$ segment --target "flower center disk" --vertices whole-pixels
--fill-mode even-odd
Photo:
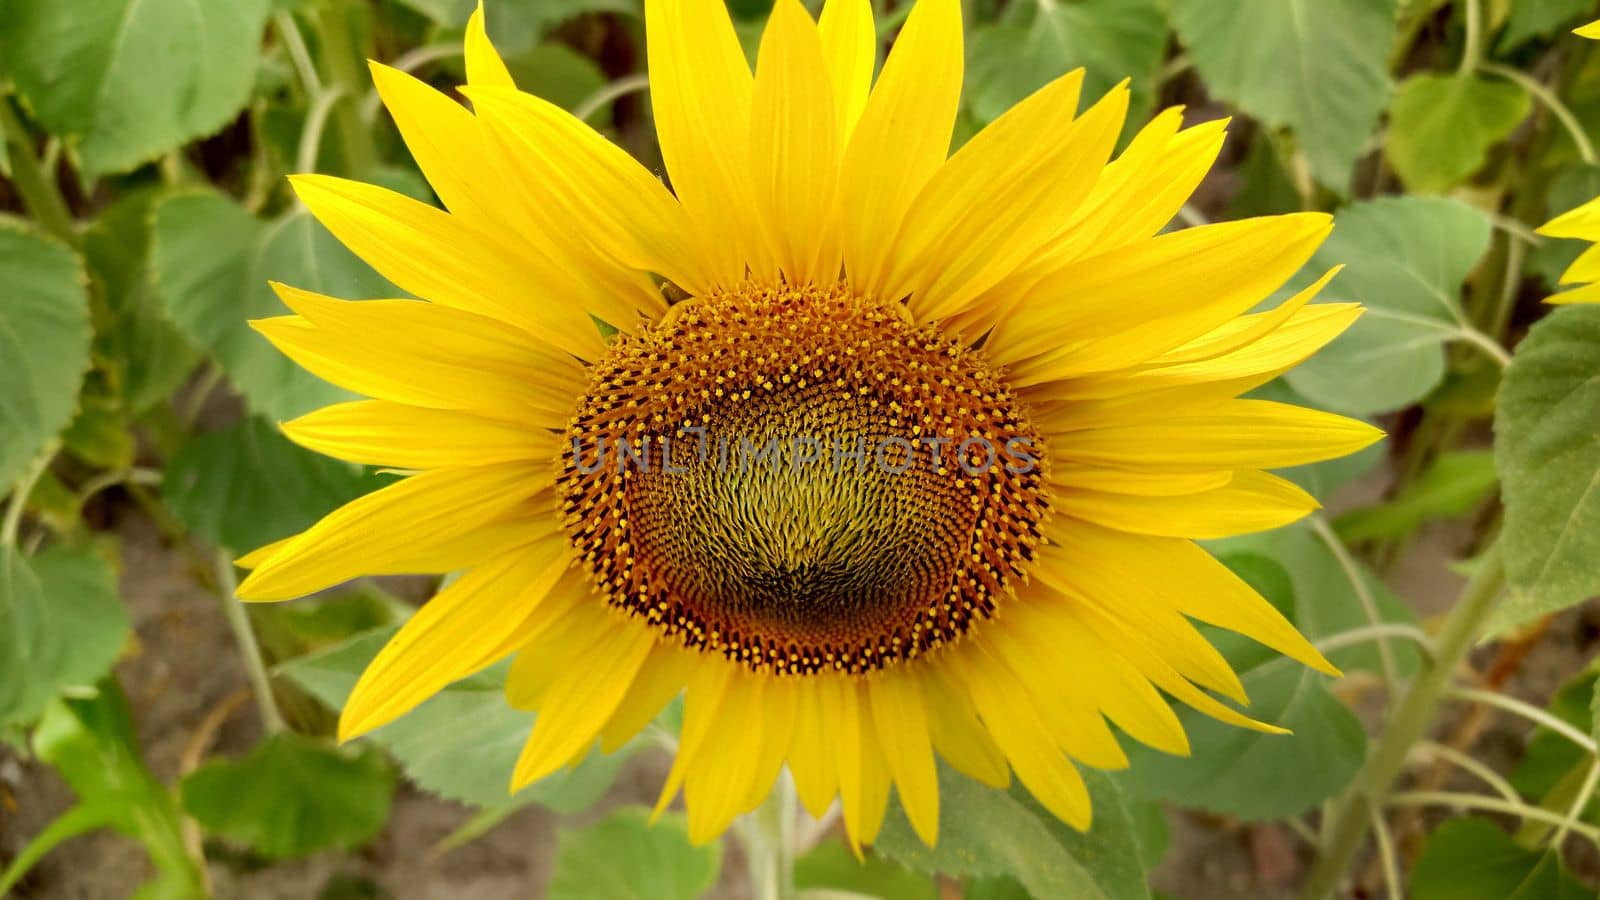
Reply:
[[[802,673],[828,669],[859,673],[915,656],[962,634],[974,620],[990,616],[1028,560],[1048,505],[1038,434],[981,353],[928,327],[913,326],[898,306],[855,296],[844,289],[745,286],[681,302],[658,325],[620,340],[594,370],[590,387],[570,425],[557,479],[568,533],[610,604],[644,617],[688,646],[718,651],[761,672]]]

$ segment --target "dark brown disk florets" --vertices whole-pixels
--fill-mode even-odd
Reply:
[[[593,381],[570,425],[557,479],[568,533],[608,600],[685,641],[769,672],[869,671],[957,638],[975,619],[988,617],[1023,570],[1047,510],[1043,447],[1016,402],[977,350],[910,321],[902,307],[853,296],[846,289],[744,287],[678,303],[661,323],[619,341],[593,371]]]

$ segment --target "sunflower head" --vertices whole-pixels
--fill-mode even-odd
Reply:
[[[839,801],[852,842],[872,841],[893,788],[924,841],[939,834],[936,758],[991,786],[1017,778],[1056,816],[1085,829],[1092,811],[1078,767],[1121,768],[1128,737],[1175,754],[1189,746],[1171,700],[1250,729],[1241,682],[1193,623],[1231,628],[1325,672],[1333,669],[1274,608],[1193,542],[1288,524],[1316,502],[1270,470],[1343,455],[1381,436],[1362,422],[1241,396],[1332,341],[1360,312],[1354,304],[1310,303],[1333,272],[1265,311],[1249,312],[1293,277],[1330,230],[1326,215],[1299,214],[1164,231],[1219,152],[1224,125],[1161,112],[1113,159],[1128,103],[1125,85],[1081,104],[1081,71],[1053,80],[950,154],[963,65],[959,0],[918,0],[876,76],[877,34],[868,0],[828,0],[816,22],[796,0],[776,3],[752,71],[720,0],[645,0],[652,104],[669,185],[585,123],[514,86],[475,14],[468,30],[466,105],[390,68],[373,66],[378,90],[444,209],[368,185],[313,175],[294,179],[299,197],[333,233],[414,299],[338,300],[280,288],[293,314],[254,323],[276,346],[317,374],[371,398],[326,408],[284,425],[291,438],[330,455],[411,474],[246,557],[245,599],[294,598],[362,574],[463,572],[414,616],[363,674],[340,719],[346,739],[390,721],[448,683],[512,655],[507,700],[539,715],[511,780],[516,788],[629,738],[682,693],[685,725],[661,803],[683,792],[694,839],[709,840],[761,800],[785,766],[814,814]]]

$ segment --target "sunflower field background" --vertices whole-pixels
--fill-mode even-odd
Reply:
[[[943,824],[937,846],[925,848],[894,801],[878,840],[857,859],[833,815],[814,820],[778,802],[741,821],[722,841],[695,847],[679,812],[649,818],[681,722],[676,706],[616,754],[599,753],[508,797],[506,781],[534,717],[505,705],[503,664],[454,684],[404,718],[341,747],[333,739],[336,714],[366,664],[438,582],[413,575],[362,580],[292,605],[240,605],[238,555],[301,529],[389,477],[297,448],[276,425],[344,395],[281,358],[246,321],[285,312],[268,279],[343,297],[401,296],[310,217],[284,176],[310,171],[359,178],[435,203],[375,94],[364,61],[377,59],[449,92],[465,80],[461,43],[474,0],[0,0],[0,821],[0,895],[30,898],[423,898],[941,900],[1348,897],[1491,900],[1593,897],[1600,886],[1600,611],[1583,601],[1600,592],[1600,307],[1546,303],[1587,243],[1538,233],[1542,224],[1600,194],[1600,43],[1570,32],[1598,15],[1593,0],[965,0],[965,77],[956,144],[1051,79],[1082,66],[1089,100],[1130,79],[1126,140],[1159,109],[1182,104],[1186,123],[1232,117],[1221,158],[1171,228],[1307,209],[1333,213],[1335,229],[1296,283],[1343,264],[1324,296],[1368,307],[1346,335],[1255,394],[1367,419],[1389,437],[1355,456],[1285,472],[1324,506],[1295,526],[1209,543],[1208,549],[1285,613],[1345,674],[1335,681],[1216,633],[1253,699],[1250,715],[1292,730],[1287,737],[1233,729],[1186,711],[1187,759],[1131,747],[1129,769],[1092,778],[1095,824],[1083,834],[1054,819],[1020,786],[1000,792],[941,769]],[[640,0],[484,0],[489,31],[519,87],[572,111],[658,173]],[[728,0],[743,43],[753,58],[771,0]],[[881,62],[912,4],[873,0]]]

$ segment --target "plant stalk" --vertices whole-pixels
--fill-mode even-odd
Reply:
[[[269,735],[279,733],[287,728],[274,696],[270,678],[245,608],[236,595],[237,583],[232,560],[226,552],[218,551],[215,560],[216,575],[225,616],[243,655],[248,679],[255,695],[264,730]]]
[[[1363,767],[1349,793],[1332,809],[1325,826],[1324,850],[1310,873],[1302,897],[1306,900],[1326,900],[1332,898],[1366,835],[1372,812],[1381,809],[1412,748],[1428,729],[1454,674],[1476,642],[1504,584],[1504,565],[1498,542],[1489,548],[1446,620],[1435,643],[1436,655],[1410,685],[1404,698],[1395,709],[1376,748]]]
[[[785,773],[781,773],[770,795],[746,820],[746,849],[749,861],[754,897],[758,900],[796,900],[797,895],[794,880],[794,851],[796,838],[797,796],[793,780]]]
[[[368,173],[377,165],[377,155],[370,129],[360,116],[359,99],[368,80],[351,29],[348,3],[332,2],[323,7],[318,18],[321,34],[321,58],[331,90],[339,90],[340,98],[334,102],[333,115],[339,133],[348,175],[356,178]]]
[[[11,180],[16,187],[28,212],[48,233],[76,248],[79,241],[71,212],[55,180],[39,161],[29,135],[8,98],[0,96],[0,137],[10,148],[8,155],[11,171]]]

